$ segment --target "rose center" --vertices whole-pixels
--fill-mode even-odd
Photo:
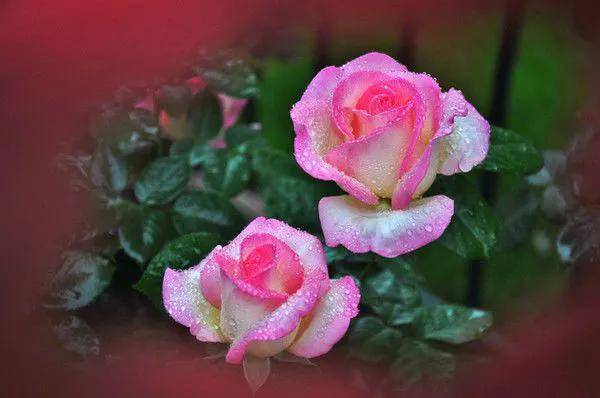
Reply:
[[[271,268],[275,265],[275,247],[269,243],[255,248],[246,256],[242,260],[242,277],[245,279],[251,279],[263,273]]]

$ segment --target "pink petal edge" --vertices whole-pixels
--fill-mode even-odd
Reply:
[[[169,268],[166,269],[163,281],[163,301],[165,308],[171,317],[179,323],[190,328],[190,331],[198,340],[208,342],[223,342],[218,325],[218,310],[205,300],[200,291],[200,272],[203,266],[203,262],[198,265],[185,271],[175,271]]]
[[[287,350],[293,354],[301,357],[312,358],[325,354],[343,337],[347,330],[351,319],[358,315],[358,307],[360,300],[360,292],[354,280],[349,275],[339,279],[333,280],[329,291],[319,302],[309,317],[310,322],[306,328],[302,330],[294,342]]]
[[[490,125],[471,104],[466,103],[467,109],[467,115],[455,118],[452,132],[436,141],[436,143],[439,147],[441,161],[438,172],[445,175],[451,175],[460,172],[468,172],[475,166],[484,160],[487,155],[489,145]]]
[[[406,208],[402,210],[381,210],[374,206],[367,206],[349,196],[339,196],[322,198],[319,204],[319,215],[326,243],[330,248],[341,244],[354,253],[365,253],[371,251],[385,257],[395,257],[412,251],[439,238],[449,224],[453,213],[453,200],[445,196],[441,195],[415,200]]]

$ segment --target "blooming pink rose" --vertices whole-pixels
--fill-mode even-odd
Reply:
[[[164,135],[169,139],[176,140],[194,137],[192,127],[187,118],[186,112],[179,116],[172,116],[163,110],[159,115],[159,121]],[[243,109],[247,103],[246,99],[235,98],[218,92],[217,96],[220,101],[223,124],[222,128],[225,130],[234,125]],[[194,95],[207,86],[205,82],[199,77],[192,77],[185,82],[190,89],[192,95]],[[154,113],[155,109],[154,103],[151,97],[147,97],[137,103],[135,107],[149,110]],[[217,146],[222,146],[225,141],[221,138],[217,137]]]
[[[319,214],[326,242],[330,246],[341,244],[357,254],[372,251],[386,257],[394,257],[416,249],[438,238],[448,225],[453,214],[453,200],[442,195],[419,199],[430,186],[438,173],[446,175],[468,171],[483,160],[487,154],[490,128],[488,123],[465,99],[460,91],[452,89],[443,93],[435,79],[428,75],[409,72],[405,67],[385,54],[369,53],[338,67],[326,67],[317,74],[291,112],[295,130],[295,157],[302,168],[315,178],[334,181],[352,196],[324,197],[319,204]]]
[[[255,357],[267,358],[285,350],[297,356],[309,358],[325,354],[344,335],[352,318],[357,315],[360,293],[352,277],[329,280],[323,248],[319,240],[310,234],[295,229],[280,221],[261,217],[254,220],[232,241],[225,247],[218,246],[197,266],[181,272],[167,269],[163,281],[163,302],[169,314],[178,322],[190,328],[190,332],[200,341],[230,343],[226,361],[236,364],[241,363],[247,353]]]

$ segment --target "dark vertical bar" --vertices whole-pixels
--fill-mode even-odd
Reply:
[[[414,15],[412,19],[407,13],[404,13],[401,23],[400,51],[399,58],[400,62],[402,63],[411,71],[414,67],[415,54],[416,46],[416,27],[414,21]]]
[[[319,71],[323,68],[331,64],[330,61],[330,53],[332,37],[332,30],[331,26],[333,22],[329,17],[329,13],[326,7],[320,14],[317,22],[315,56],[315,71]]]
[[[525,0],[508,0],[506,4],[506,10],[504,21],[500,48],[496,65],[495,77],[493,89],[491,108],[489,112],[489,120],[493,125],[505,126],[508,104],[510,84],[515,62],[523,20]],[[480,306],[482,301],[483,275],[485,260],[480,259],[469,262],[468,283],[468,289],[466,299],[467,306]],[[494,205],[498,181],[498,175],[490,172],[484,172],[481,183],[481,192],[486,201]]]

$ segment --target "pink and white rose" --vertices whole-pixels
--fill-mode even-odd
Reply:
[[[404,66],[385,54],[369,53],[338,67],[326,67],[316,75],[291,111],[295,132],[295,157],[302,168],[315,178],[334,181],[351,196],[324,197],[319,204],[319,214],[327,246],[341,245],[356,253],[371,251],[386,257],[394,257],[414,250],[438,238],[447,227],[453,214],[453,201],[446,196],[438,195],[421,199],[438,174],[449,175],[470,170],[484,159],[487,154],[490,128],[487,122],[457,89],[442,92],[435,79],[426,74],[410,72]]]
[[[345,334],[351,319],[357,315],[360,294],[353,278],[329,279],[323,248],[317,237],[293,228],[279,220],[261,218],[254,219],[233,241],[224,247],[218,246],[199,264],[185,271],[166,270],[163,282],[163,301],[166,309],[173,319],[189,328],[191,333],[200,341],[226,343],[230,345],[226,357],[227,362],[239,365],[249,353],[252,357],[267,358],[286,351],[300,357],[310,358],[325,354]]]

